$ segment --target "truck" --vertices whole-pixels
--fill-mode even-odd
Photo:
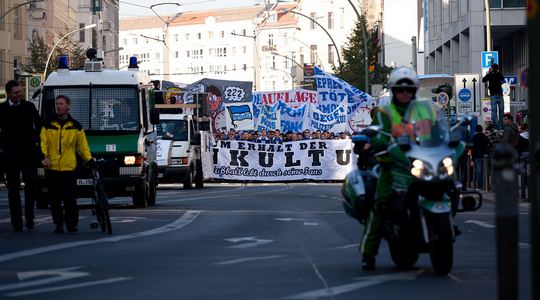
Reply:
[[[205,115],[200,115],[202,104],[156,104],[156,108],[159,113],[159,125],[157,126],[158,148],[158,181],[165,183],[182,183],[185,189],[191,189],[194,184],[196,188],[204,188],[204,180],[201,149],[201,133],[206,132],[211,134],[210,118]],[[204,97],[202,93],[192,98],[198,99]]]
[[[40,114],[45,121],[55,113],[55,98],[59,95],[66,95],[71,99],[70,114],[84,127],[92,157],[106,159],[107,165],[101,171],[102,179],[109,197],[131,197],[132,202],[137,208],[155,204],[156,200],[158,171],[156,159],[157,143],[157,133],[156,126],[159,122],[159,115],[155,109],[151,90],[152,86],[150,78],[138,70],[136,57],[130,58],[130,64],[127,70],[104,69],[102,61],[95,58],[96,51],[87,51],[88,59],[85,63],[84,70],[68,70],[66,58],[59,58],[58,69],[49,75],[42,86],[39,108]],[[92,197],[92,178],[88,169],[83,167],[77,169],[76,191],[77,197]],[[48,207],[47,187],[44,171],[41,167],[38,171],[37,189],[38,194],[36,199],[38,207]]]

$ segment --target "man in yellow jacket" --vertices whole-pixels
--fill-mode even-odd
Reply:
[[[92,159],[83,127],[69,113],[71,101],[68,96],[62,95],[58,95],[55,100],[55,104],[56,114],[51,117],[43,126],[40,134],[42,151],[45,157],[42,162],[43,165],[46,169],[46,174],[48,181],[49,194],[51,195],[51,209],[53,220],[56,226],[55,233],[64,233],[64,222],[69,233],[77,232],[78,218],[78,211],[75,193],[75,173],[74,171],[77,166],[77,157],[90,164],[95,165],[95,160]],[[65,216],[62,207],[63,201],[65,212]]]

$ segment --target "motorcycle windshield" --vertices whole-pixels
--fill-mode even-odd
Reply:
[[[436,147],[448,141],[449,132],[448,123],[439,106],[430,100],[416,100],[411,102],[403,118],[404,122],[408,123],[411,129],[412,137],[415,143],[424,147]]]

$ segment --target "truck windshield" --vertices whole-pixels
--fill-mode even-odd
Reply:
[[[42,118],[47,119],[55,113],[55,98],[59,95],[66,95],[71,99],[70,114],[80,123],[86,131],[138,131],[140,126],[139,116],[138,93],[138,87],[107,87],[98,86],[94,87],[48,87],[44,90],[41,109]]]
[[[157,125],[157,132],[158,138],[165,140],[182,141],[188,141],[188,122],[185,120],[160,120],[160,124]]]

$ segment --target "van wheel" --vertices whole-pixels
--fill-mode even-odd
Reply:
[[[147,202],[148,199],[149,185],[146,181],[134,191],[132,195],[132,201],[135,207],[146,207],[148,203]]]
[[[198,190],[199,189],[204,187],[204,179],[202,167],[202,163],[203,162],[199,161],[197,163],[197,170],[195,178],[195,186]]]

